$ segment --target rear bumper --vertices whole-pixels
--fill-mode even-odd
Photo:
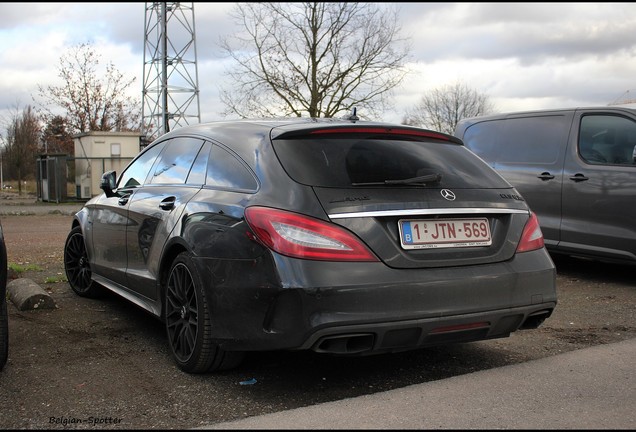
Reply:
[[[421,347],[506,337],[518,329],[538,327],[554,310],[556,303],[550,302],[540,305],[456,316],[398,322],[345,326],[320,330],[311,335],[311,336],[300,349],[311,349],[317,352],[336,354],[359,355],[376,353],[402,351]]]
[[[556,307],[556,270],[547,252],[542,249],[515,255],[510,261],[485,265],[435,269],[391,269],[380,263],[330,263],[298,260],[275,255],[261,261],[223,261],[198,260],[203,272],[210,275],[210,283],[207,289],[215,341],[225,349],[243,351],[293,349],[312,349],[317,351],[345,354],[367,354],[411,349],[424,346],[505,337],[519,329],[537,327]]]

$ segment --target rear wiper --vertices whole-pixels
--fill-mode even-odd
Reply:
[[[438,183],[442,178],[441,174],[435,173],[411,178],[395,180],[387,180],[376,182],[352,183],[352,186],[362,186],[385,185],[397,185],[416,184],[420,184],[422,185]]]

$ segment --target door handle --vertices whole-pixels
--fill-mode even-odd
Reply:
[[[570,180],[577,182],[586,181],[590,179],[584,175],[580,173],[578,173],[573,176],[570,177]]]
[[[540,179],[544,181],[546,180],[550,180],[555,178],[555,176],[550,174],[549,172],[543,172],[537,177]]]
[[[162,200],[159,206],[162,210],[170,210],[174,208],[176,197],[172,196]]]

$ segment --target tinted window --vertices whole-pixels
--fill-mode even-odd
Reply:
[[[208,159],[210,152],[211,143],[206,142],[200,151],[192,167],[187,179],[187,183],[193,185],[202,185],[205,183],[207,167],[208,163]]]
[[[157,157],[165,145],[165,141],[149,148],[145,151],[126,168],[119,180],[118,185],[119,188],[128,188],[143,185]]]
[[[636,145],[636,123],[630,119],[624,117],[608,115],[588,115],[582,117],[579,135],[579,153],[589,164],[634,165],[634,149]]]
[[[441,174],[441,181],[434,186],[459,188],[482,187],[506,187],[505,182],[464,146],[442,141],[387,138],[371,136],[345,135],[326,138],[307,137],[273,140],[274,148],[285,170],[297,182],[313,186],[328,187],[350,187],[360,183],[382,183],[388,180],[400,180],[432,174]]]
[[[467,147],[491,164],[499,163],[506,164],[552,164],[556,162],[562,149],[561,145],[567,132],[562,116],[535,116],[522,118],[514,118],[476,123],[468,128],[465,133],[463,139]]]
[[[203,141],[199,139],[189,138],[175,138],[167,142],[166,149],[162,152],[158,162],[153,168],[153,174],[149,181],[151,184],[184,184],[194,161],[201,148]]]
[[[219,145],[213,145],[210,155],[207,172],[206,185],[231,189],[248,190],[252,191],[257,189],[257,183],[251,172],[233,155]]]
[[[497,139],[502,121],[488,121],[486,122],[479,122],[467,128],[462,139],[466,146],[486,160],[493,163],[496,161],[497,151]]]

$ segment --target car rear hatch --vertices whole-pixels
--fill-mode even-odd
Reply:
[[[471,152],[455,137],[416,128],[379,126],[345,125],[322,127],[277,135],[272,141],[277,154],[288,174],[297,182],[311,186],[330,220],[356,234],[387,265],[396,268],[417,268],[483,264],[507,260],[513,256],[529,214],[526,204],[514,189],[499,175]]]

